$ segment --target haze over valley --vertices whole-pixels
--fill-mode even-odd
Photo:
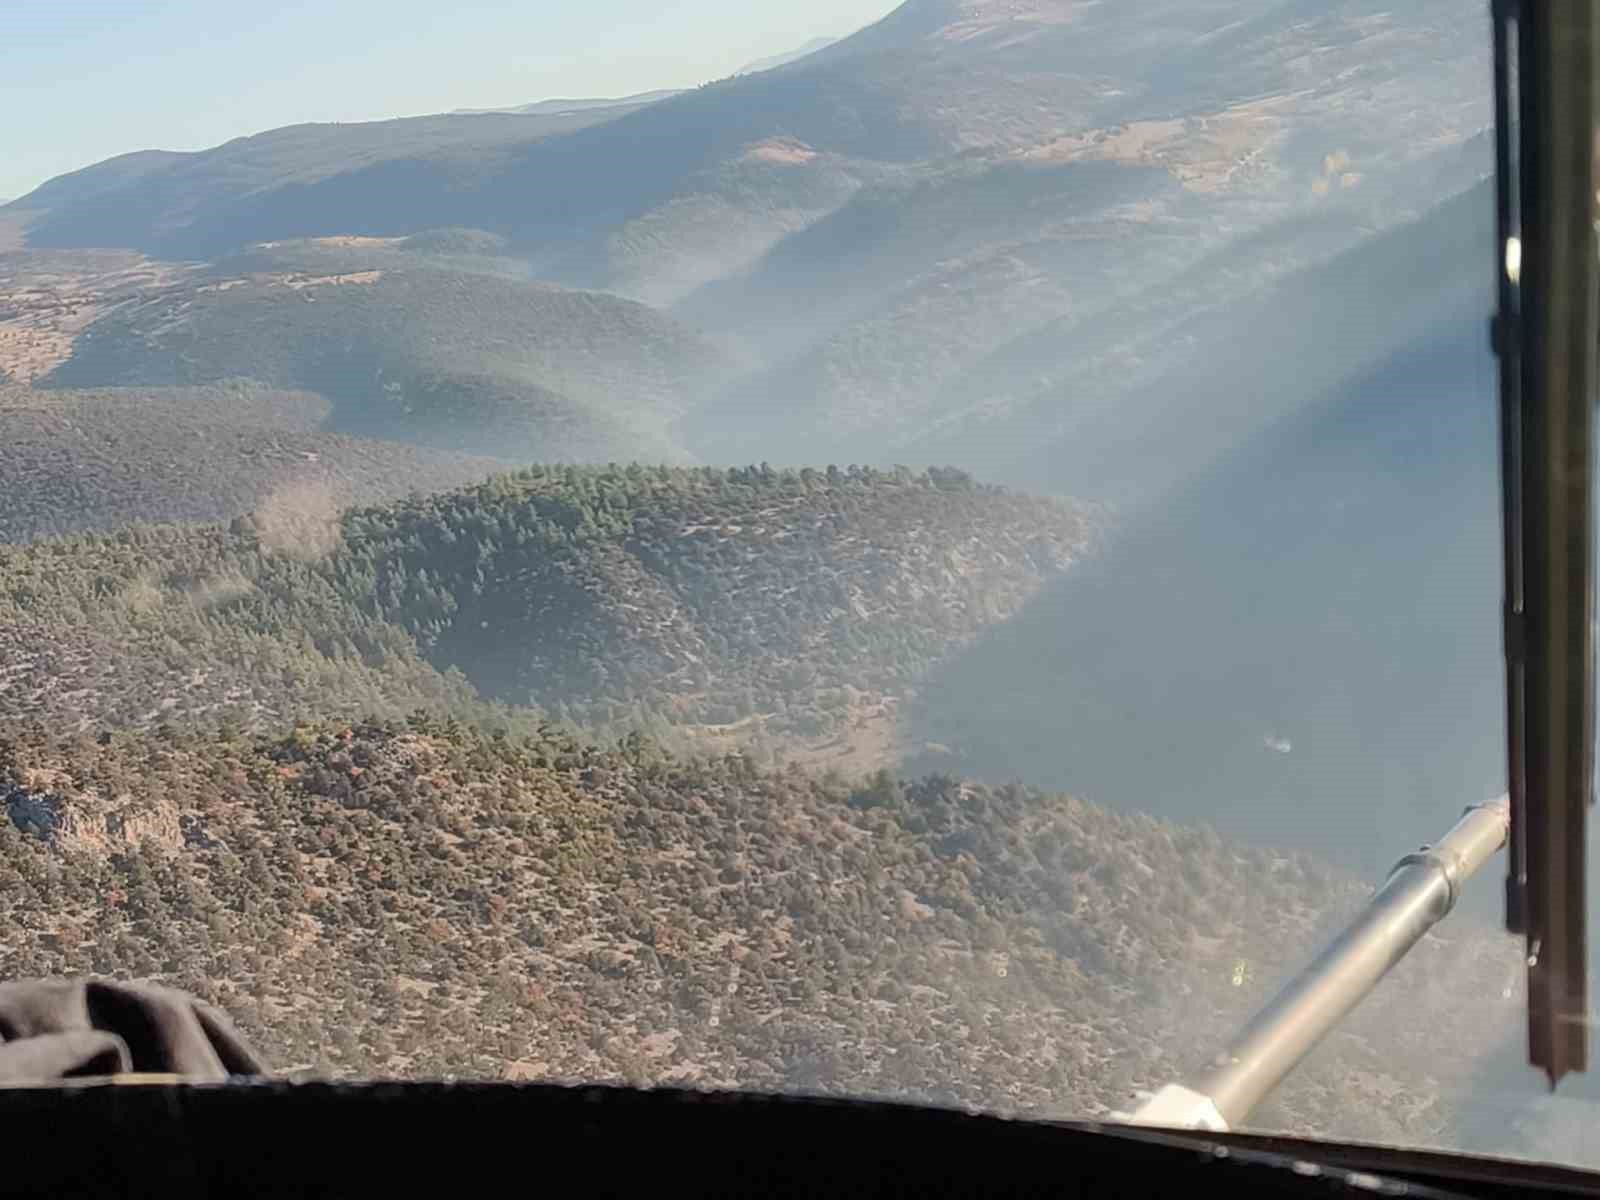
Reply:
[[[0,204],[0,796],[0,872],[15,895],[0,970],[153,973],[217,1000],[276,1058],[329,1073],[480,1074],[864,1092],[1039,1114],[1098,1115],[1183,1071],[1253,1009],[1397,856],[1502,788],[1496,425],[1485,325],[1493,279],[1488,13],[1478,0],[908,0],[879,21],[683,91],[643,77],[616,99],[558,99],[373,122],[286,125],[195,152],[135,147]],[[1522,1080],[1493,1057],[1519,1031],[1518,954],[1487,903],[1451,922],[1274,1101],[1263,1122],[1325,1136],[1518,1148]],[[1446,1045],[1484,1047],[1443,1069]]]

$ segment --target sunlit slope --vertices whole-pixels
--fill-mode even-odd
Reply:
[[[14,542],[89,530],[105,530],[132,522],[216,522],[266,507],[315,502],[325,505],[369,504],[473,482],[509,465],[503,460],[324,432],[330,403],[309,393],[278,392],[243,383],[179,389],[37,390],[0,384],[0,540]]]
[[[1094,1117],[1194,1067],[1363,892],[1305,857],[1238,849],[1205,832],[1123,816],[1069,798],[930,779],[912,786],[831,787],[795,771],[761,773],[742,758],[674,764],[649,753],[600,753],[560,739],[501,739],[421,719],[392,725],[324,723],[265,738],[56,738],[27,729],[0,740],[0,883],[9,899],[0,966],[11,977],[94,971],[165,979],[224,1006],[276,1064],[334,1074],[576,1079],[886,1096],[1036,1115]],[[1516,1006],[1489,1001],[1518,957],[1509,941],[1457,922],[1418,953],[1258,1116],[1264,1124],[1305,1133],[1407,1144],[1452,1142],[1474,1048],[1517,1020]]]
[[[1448,206],[1395,240],[1396,259],[1361,256],[1336,272],[1304,278],[1305,295],[1284,297],[1285,312],[1322,318],[1286,331],[1269,320],[1265,331],[1283,336],[1249,355],[1247,325],[1222,342],[1198,400],[1231,399],[1236,407],[1276,414],[1266,429],[1129,524],[1102,559],[1076,572],[931,680],[911,724],[913,740],[948,746],[953,769],[1065,787],[1112,805],[1214,823],[1228,836],[1307,847],[1374,872],[1411,841],[1447,824],[1460,807],[1503,791],[1499,610],[1498,473],[1493,365],[1486,334],[1492,272],[1489,213],[1475,201]],[[1204,412],[1184,413],[1175,402],[1166,409],[1174,437],[1203,432]],[[1292,372],[1301,362],[1307,390],[1296,390]]]
[[[456,492],[339,514],[326,493],[289,489],[228,528],[138,528],[0,551],[0,613],[10,642],[0,713],[112,728],[185,720],[245,720],[302,713],[408,712],[420,703],[479,711],[486,700],[522,706],[505,720],[536,722],[538,709],[594,727],[762,746],[829,743],[842,759],[863,724],[887,741],[895,707],[933,664],[1018,607],[1079,555],[1093,532],[1086,514],[1066,505],[983,487],[956,472],[894,475],[835,469],[792,474],[756,469],[731,471],[538,468]]]
[[[420,265],[414,256],[394,255],[373,266],[354,251],[332,251],[321,268],[313,255],[281,264],[255,259],[246,273],[221,268],[146,291],[100,318],[78,335],[69,358],[37,383],[55,387],[184,386],[241,377],[322,394],[333,403],[330,431],[420,442],[447,449],[526,460],[682,459],[666,428],[718,374],[721,357],[702,337],[638,303],[476,272]]]

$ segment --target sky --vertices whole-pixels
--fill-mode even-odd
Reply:
[[[269,128],[309,121],[354,121],[563,98],[622,95],[719,79],[758,58],[787,52],[816,37],[844,35],[892,11],[898,0],[522,0],[270,0],[0,0],[0,199],[15,198],[55,175],[137,149],[194,150]]]

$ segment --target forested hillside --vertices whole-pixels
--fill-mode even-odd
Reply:
[[[647,749],[603,754],[559,737],[502,738],[420,718],[406,723],[321,723],[269,738],[58,737],[16,726],[0,743],[0,884],[9,900],[0,921],[0,972],[8,978],[86,970],[162,978],[225,1006],[278,1065],[326,1073],[616,1080],[881,1095],[1044,1115],[1097,1116],[1192,1066],[1362,893],[1301,857],[1231,849],[1206,832],[1117,815],[1070,798],[929,779],[908,786],[827,787],[799,773],[763,774],[741,758],[678,763]],[[1452,1141],[1462,1114],[1474,1047],[1517,1020],[1516,1006],[1482,1002],[1515,973],[1516,947],[1490,932],[1454,922],[1447,937],[1431,938],[1346,1028],[1287,1084],[1260,1121],[1302,1132],[1409,1144]]]
[[[1085,548],[1092,528],[1080,510],[981,486],[957,471],[883,473],[869,470],[591,471],[534,469],[482,485],[348,517],[345,553],[334,566],[346,595],[417,635],[435,663],[458,667],[487,694],[512,702],[562,700],[585,719],[639,717],[722,725],[758,717],[784,732],[819,735],[850,716],[859,698],[898,693],[981,627],[1006,616]]]
[[[978,485],[959,472],[810,471],[554,467],[498,476],[474,488],[343,513],[318,494],[280,498],[224,528],[144,527],[0,549],[0,624],[9,643],[0,713],[113,728],[186,719],[253,721],[310,711],[403,713],[422,703],[475,711],[474,695],[593,725],[671,734],[823,738],[885,713],[938,660],[1017,606],[1089,545],[1092,512]]]
[[[340,507],[373,503],[473,482],[510,465],[503,460],[321,432],[331,408],[321,397],[239,384],[179,389],[38,390],[0,384],[0,541],[13,542],[140,522],[217,522],[256,510],[272,512],[309,504]]]

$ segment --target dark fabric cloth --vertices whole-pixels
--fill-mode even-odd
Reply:
[[[177,1075],[193,1081],[216,1082],[230,1077],[267,1074],[265,1063],[219,1010],[180,991],[155,984],[88,978],[53,978],[0,983],[0,1085],[50,1083],[68,1078],[136,1073]]]

